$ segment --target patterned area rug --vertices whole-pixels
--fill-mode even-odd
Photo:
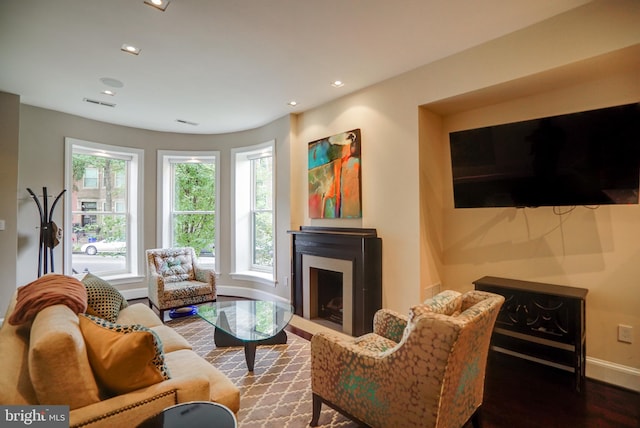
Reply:
[[[308,427],[312,414],[310,371],[310,342],[287,331],[288,341],[287,345],[273,345],[257,346],[254,373],[247,371],[243,347],[216,348],[213,339],[214,327],[198,317],[187,317],[166,322],[192,344],[193,350],[221,371],[237,385],[241,392],[240,410],[238,414],[238,426],[244,428],[268,427],[273,428],[297,428]],[[356,427],[359,426],[324,404],[319,423],[324,427]]]

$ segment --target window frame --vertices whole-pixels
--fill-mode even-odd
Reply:
[[[157,218],[157,243],[159,247],[164,248],[172,246],[172,224],[171,217],[173,213],[172,208],[173,193],[174,191],[172,184],[173,180],[171,165],[176,160],[194,161],[201,160],[213,160],[215,167],[215,206],[213,212],[215,216],[215,237],[214,242],[216,253],[214,267],[203,263],[203,266],[209,267],[213,267],[217,273],[219,270],[219,259],[220,211],[219,207],[220,201],[220,151],[157,150],[157,187],[158,191],[157,196],[158,201]]]
[[[108,279],[115,284],[127,282],[132,279],[138,279],[144,276],[142,260],[144,204],[144,189],[143,185],[144,171],[144,151],[140,149],[122,146],[118,146],[65,137],[65,189],[73,189],[73,155],[77,152],[84,152],[101,156],[108,154],[116,158],[129,160],[128,176],[129,184],[126,198],[129,209],[127,215],[127,252],[125,270],[111,274],[100,274],[104,279]],[[72,262],[73,245],[71,241],[72,233],[65,233],[63,238],[64,244],[64,256],[63,271],[68,275],[73,275]],[[64,199],[64,228],[69,231],[73,230],[72,226],[74,208],[72,207],[73,199],[70,192]],[[100,176],[97,183],[100,184]]]
[[[235,148],[231,150],[232,179],[231,184],[231,208],[232,212],[231,219],[232,241],[232,278],[240,280],[250,280],[275,287],[277,275],[277,244],[276,175],[277,168],[276,161],[276,148],[275,139],[266,142],[249,146]],[[253,188],[254,183],[251,160],[263,156],[266,151],[272,158],[271,204],[273,236],[273,265],[271,269],[260,268],[254,265],[253,260],[254,247],[252,222]]]

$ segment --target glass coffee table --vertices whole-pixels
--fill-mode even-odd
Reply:
[[[216,347],[244,346],[246,363],[249,371],[253,371],[255,360],[256,346],[261,345],[284,344],[288,341],[284,329],[290,321],[294,312],[293,306],[285,302],[242,300],[238,301],[221,301],[199,305],[197,315],[215,327],[214,340]]]

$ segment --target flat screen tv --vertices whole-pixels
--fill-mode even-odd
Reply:
[[[564,206],[616,204],[638,204],[640,152],[640,103],[625,105],[461,131],[450,132],[450,144],[455,208]]]

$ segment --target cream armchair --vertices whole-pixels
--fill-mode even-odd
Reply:
[[[189,247],[181,248],[153,249],[146,250],[147,265],[148,296],[150,308],[156,307],[159,312],[160,319],[164,320],[164,311],[207,302],[215,301],[217,297],[216,291],[215,274],[214,270],[201,268],[196,257],[194,248]]]
[[[354,339],[345,339],[326,333],[314,334],[311,343],[311,362],[313,405],[312,426],[318,426],[321,406],[325,403],[357,421],[372,427],[416,427],[461,428],[470,418],[476,427],[479,423],[479,410],[483,400],[485,369],[491,334],[499,310],[505,299],[501,296],[474,290],[463,295],[454,291],[446,291],[412,308],[408,317],[384,309],[377,312],[374,321],[374,332]]]

